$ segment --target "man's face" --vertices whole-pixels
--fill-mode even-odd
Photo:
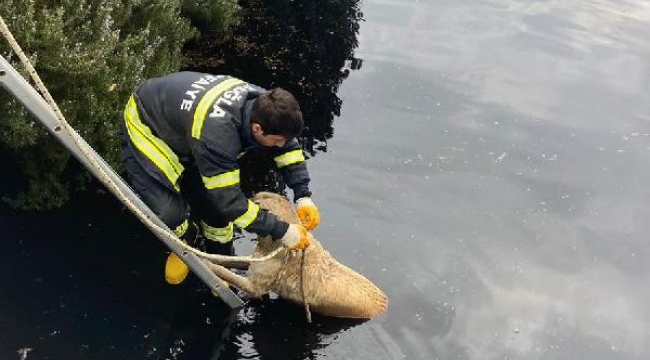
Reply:
[[[266,147],[282,147],[286,144],[287,140],[284,136],[280,135],[264,135],[263,131],[260,125],[256,123],[251,123],[251,132],[254,139],[259,145]]]

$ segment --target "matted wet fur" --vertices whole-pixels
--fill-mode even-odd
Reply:
[[[351,318],[371,318],[382,314],[387,308],[388,300],[384,293],[368,279],[334,259],[312,235],[310,245],[305,251],[303,282],[305,297],[313,312],[328,316]],[[270,291],[277,293],[280,297],[298,304],[304,304],[300,285],[301,277],[301,253],[297,251],[294,257],[288,250],[284,250],[268,261],[250,263],[247,277],[240,276],[220,265],[209,264],[210,268],[220,277],[257,298]],[[288,200],[284,197],[275,193],[261,192],[252,199],[261,207],[272,212],[282,220],[291,223],[300,223],[299,218]],[[252,257],[261,257],[270,253],[282,245],[268,237],[260,237],[254,250]]]

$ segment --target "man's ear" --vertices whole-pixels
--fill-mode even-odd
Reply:
[[[257,134],[257,133],[261,133],[262,131],[261,125],[257,123],[251,123],[251,132]]]

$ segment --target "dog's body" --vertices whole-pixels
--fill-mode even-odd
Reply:
[[[371,318],[382,314],[387,308],[387,299],[384,293],[366,278],[334,259],[313,236],[311,244],[304,252],[304,266],[301,267],[302,255],[299,251],[293,256],[287,249],[266,261],[249,263],[248,277],[242,277],[219,265],[210,266],[218,276],[255,297],[259,297],[269,291],[273,291],[282,298],[303,305],[303,295],[313,311],[322,315],[351,318]],[[299,218],[286,198],[273,193],[258,193],[254,199],[261,207],[270,211],[284,221],[291,223],[300,223]],[[254,251],[253,257],[262,257],[283,246],[269,237],[260,237]]]

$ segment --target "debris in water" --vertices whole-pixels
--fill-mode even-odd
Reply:
[[[22,348],[17,351],[20,360],[25,360],[27,357],[29,352],[30,352],[35,349],[31,348],[29,348],[25,347],[27,348]]]

